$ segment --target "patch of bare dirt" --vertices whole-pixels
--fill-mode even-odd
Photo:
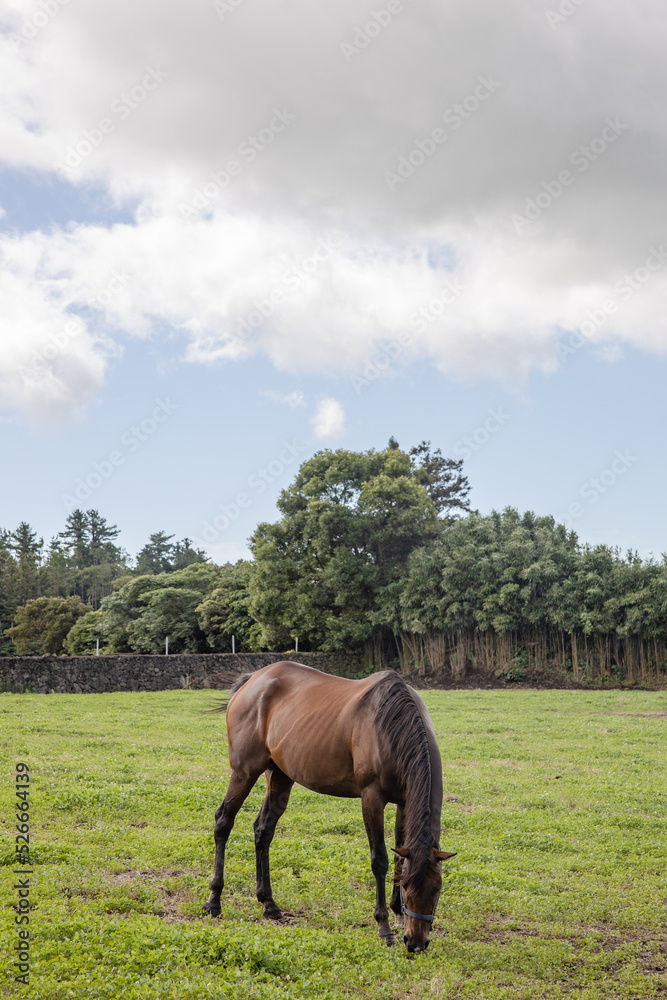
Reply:
[[[480,941],[507,945],[519,939],[538,938],[545,940],[557,940],[567,943],[577,950],[590,949],[592,944],[597,952],[612,953],[629,945],[639,945],[640,949],[628,955],[637,965],[641,972],[647,975],[667,976],[667,936],[650,929],[640,930],[633,928],[623,931],[602,925],[582,925],[573,927],[570,931],[551,933],[544,928],[525,925],[510,918],[489,915],[484,926],[471,933],[470,937]],[[658,990],[667,992],[667,977],[663,983],[658,984]]]
[[[199,914],[193,915],[183,913],[183,906],[197,903],[197,897],[189,887],[176,887],[165,883],[186,875],[201,877],[201,872],[190,868],[166,868],[164,869],[131,869],[105,876],[104,881],[109,886],[145,887],[148,883],[156,886],[159,892],[160,915],[171,922],[190,922],[199,918]],[[94,898],[100,894],[96,891],[75,890],[74,894],[88,898]],[[65,887],[60,891],[71,898],[72,892]]]

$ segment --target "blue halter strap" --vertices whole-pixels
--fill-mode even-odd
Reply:
[[[406,906],[404,897],[403,886],[399,884],[399,889],[402,913],[407,915],[413,918],[425,921],[431,923],[435,917],[435,913],[439,899],[439,892],[436,897],[432,914],[430,915],[419,914],[413,911]]]

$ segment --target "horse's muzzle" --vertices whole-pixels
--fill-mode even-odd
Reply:
[[[405,935],[403,940],[409,953],[419,953],[427,950],[429,943],[429,939],[424,940],[420,943],[415,944],[408,939],[407,935]]]

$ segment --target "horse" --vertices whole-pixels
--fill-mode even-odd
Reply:
[[[337,677],[296,662],[282,661],[240,676],[232,687],[228,701],[212,711],[226,711],[231,778],[223,801],[215,814],[215,859],[206,911],[212,916],[220,916],[226,845],[239,809],[262,773],[267,777],[266,797],[254,823],[257,898],[267,919],[280,920],[284,915],[273,899],[269,866],[269,850],[277,822],[285,811],[294,782],[312,791],[333,796],[360,798],[376,885],[375,918],[379,937],[390,947],[397,940],[389,924],[385,888],[389,864],[384,837],[384,810],[387,802],[396,803],[394,877],[390,907],[404,928],[404,942],[409,953],[426,950],[442,883],[441,862],[455,855],[439,849],[443,790],[440,755],[431,719],[421,697],[394,671],[380,672],[360,680]]]

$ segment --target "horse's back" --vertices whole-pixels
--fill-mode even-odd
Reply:
[[[369,695],[388,673],[376,674],[362,680],[353,680],[323,673],[310,666],[282,660],[256,671],[231,698],[227,712],[231,764],[234,769],[247,766],[247,760],[257,761],[264,755],[295,781],[314,791],[343,796],[358,796],[364,771],[379,765],[376,756],[380,750],[369,731]]]

